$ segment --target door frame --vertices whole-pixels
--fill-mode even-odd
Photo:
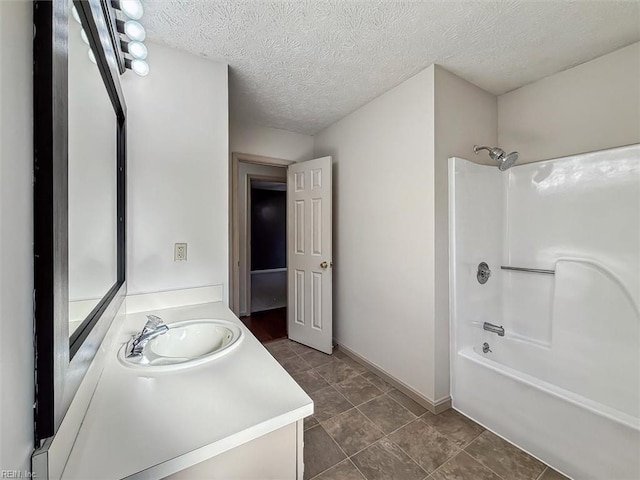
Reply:
[[[229,244],[230,248],[229,261],[229,305],[234,314],[239,315],[240,296],[239,273],[239,263],[241,247],[240,242],[240,215],[237,197],[239,188],[239,172],[240,162],[261,165],[281,167],[285,168],[297,162],[291,160],[236,152],[232,152],[230,159],[229,192]],[[246,190],[246,195],[250,197],[250,192]],[[247,198],[245,198],[245,205],[248,206]],[[243,247],[247,248],[247,244]]]

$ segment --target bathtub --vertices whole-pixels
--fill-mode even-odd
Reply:
[[[449,164],[451,381],[453,407],[564,474],[574,479],[629,480],[640,478],[640,254],[640,145],[620,148],[515,167],[505,172],[452,157]],[[492,273],[486,285],[475,280],[479,262],[488,263]],[[483,329],[484,321],[505,327],[503,338]],[[547,274],[500,269],[504,266],[543,269]]]
[[[458,380],[455,384],[453,395],[453,407],[512,443],[571,478],[602,480],[635,480],[640,478],[640,423],[638,419],[510,367],[482,354],[482,345],[460,349],[455,360]]]

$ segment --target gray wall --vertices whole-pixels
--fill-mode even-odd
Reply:
[[[448,176],[448,158],[454,156],[477,161],[472,151],[474,144],[494,145],[497,138],[497,97],[436,65],[435,72],[434,104],[435,128],[434,192],[435,198],[435,253],[434,257],[435,279],[434,361],[435,379],[435,401],[441,400],[447,397],[450,391],[449,312],[449,231]]]
[[[33,3],[21,1],[0,1],[0,429],[0,470],[29,470],[33,443],[33,314],[32,293],[33,289],[32,172],[33,153],[32,146],[32,45],[33,39],[32,16]]]
[[[515,150],[520,152],[520,162],[530,162],[621,146],[640,142],[640,43],[636,43],[543,79],[498,97],[498,142],[506,151]]]
[[[431,401],[435,400],[434,377],[434,204],[434,66],[426,69],[330,126],[314,137],[314,157],[332,155],[334,164],[333,182],[333,276],[333,334],[339,344],[352,350]]]

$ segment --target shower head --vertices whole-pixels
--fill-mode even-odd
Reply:
[[[503,171],[508,169],[512,167],[513,165],[517,160],[519,156],[518,152],[513,151],[507,154],[501,159],[498,161],[500,162],[498,166],[499,170]]]
[[[499,170],[503,171],[509,169],[517,161],[518,157],[518,152],[511,152],[507,154],[505,151],[498,147],[489,148],[491,147],[474,145],[474,151],[477,155],[481,150],[487,150],[489,154],[492,159],[498,162],[498,166]]]

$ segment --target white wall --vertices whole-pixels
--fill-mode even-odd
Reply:
[[[448,238],[447,158],[455,155],[471,158],[474,143],[495,143],[497,135],[497,98],[437,66],[432,66],[315,136],[315,156],[332,155],[335,161],[334,180],[334,325],[337,342],[361,355],[435,404],[446,401],[449,396]]]
[[[435,379],[435,398],[436,402],[449,396],[450,391],[449,358],[449,251],[448,223],[448,158],[454,156],[482,162],[492,162],[485,155],[477,157],[473,152],[473,144],[495,145],[497,138],[497,98],[493,95],[449,72],[442,67],[436,66],[435,71],[435,207],[435,253],[434,257],[435,273],[434,369]]]
[[[499,121],[499,131],[498,140],[501,147],[507,150],[516,150],[520,152],[520,162],[529,162],[626,145],[640,142],[640,43],[636,43],[578,66],[543,79],[498,97]]]
[[[229,162],[228,133],[228,65],[148,42],[150,71],[148,77],[139,77],[128,71],[122,78],[128,108],[127,237],[127,278],[129,294],[223,284],[228,293],[228,166]],[[174,245],[185,241],[188,245],[188,262],[174,262]]]
[[[447,157],[455,156],[490,165],[490,158],[472,154],[473,144],[499,145],[507,150],[519,150],[522,163],[640,142],[640,44],[635,44],[526,86],[497,98],[437,66],[430,68],[324,130],[315,137],[314,156],[334,155],[336,171],[334,225],[335,258],[334,321],[337,342],[355,351],[436,403],[449,394],[448,250]],[[421,98],[430,77],[431,98]]]
[[[310,160],[313,156],[313,137],[311,136],[279,129],[259,126],[233,121],[230,125],[230,152],[235,153],[241,153],[265,156],[296,161]]]
[[[354,351],[429,399],[434,399],[433,342],[433,309],[434,273],[432,253],[434,248],[434,196],[433,187],[434,121],[433,110],[434,68],[430,67],[374,100],[315,136],[314,157],[331,155],[334,159],[334,335],[338,343]]]
[[[32,2],[2,1],[0,5],[0,379],[0,470],[29,470],[33,444],[33,403],[34,399],[33,378],[33,237],[32,172],[33,159],[32,53],[33,36],[32,19]]]

